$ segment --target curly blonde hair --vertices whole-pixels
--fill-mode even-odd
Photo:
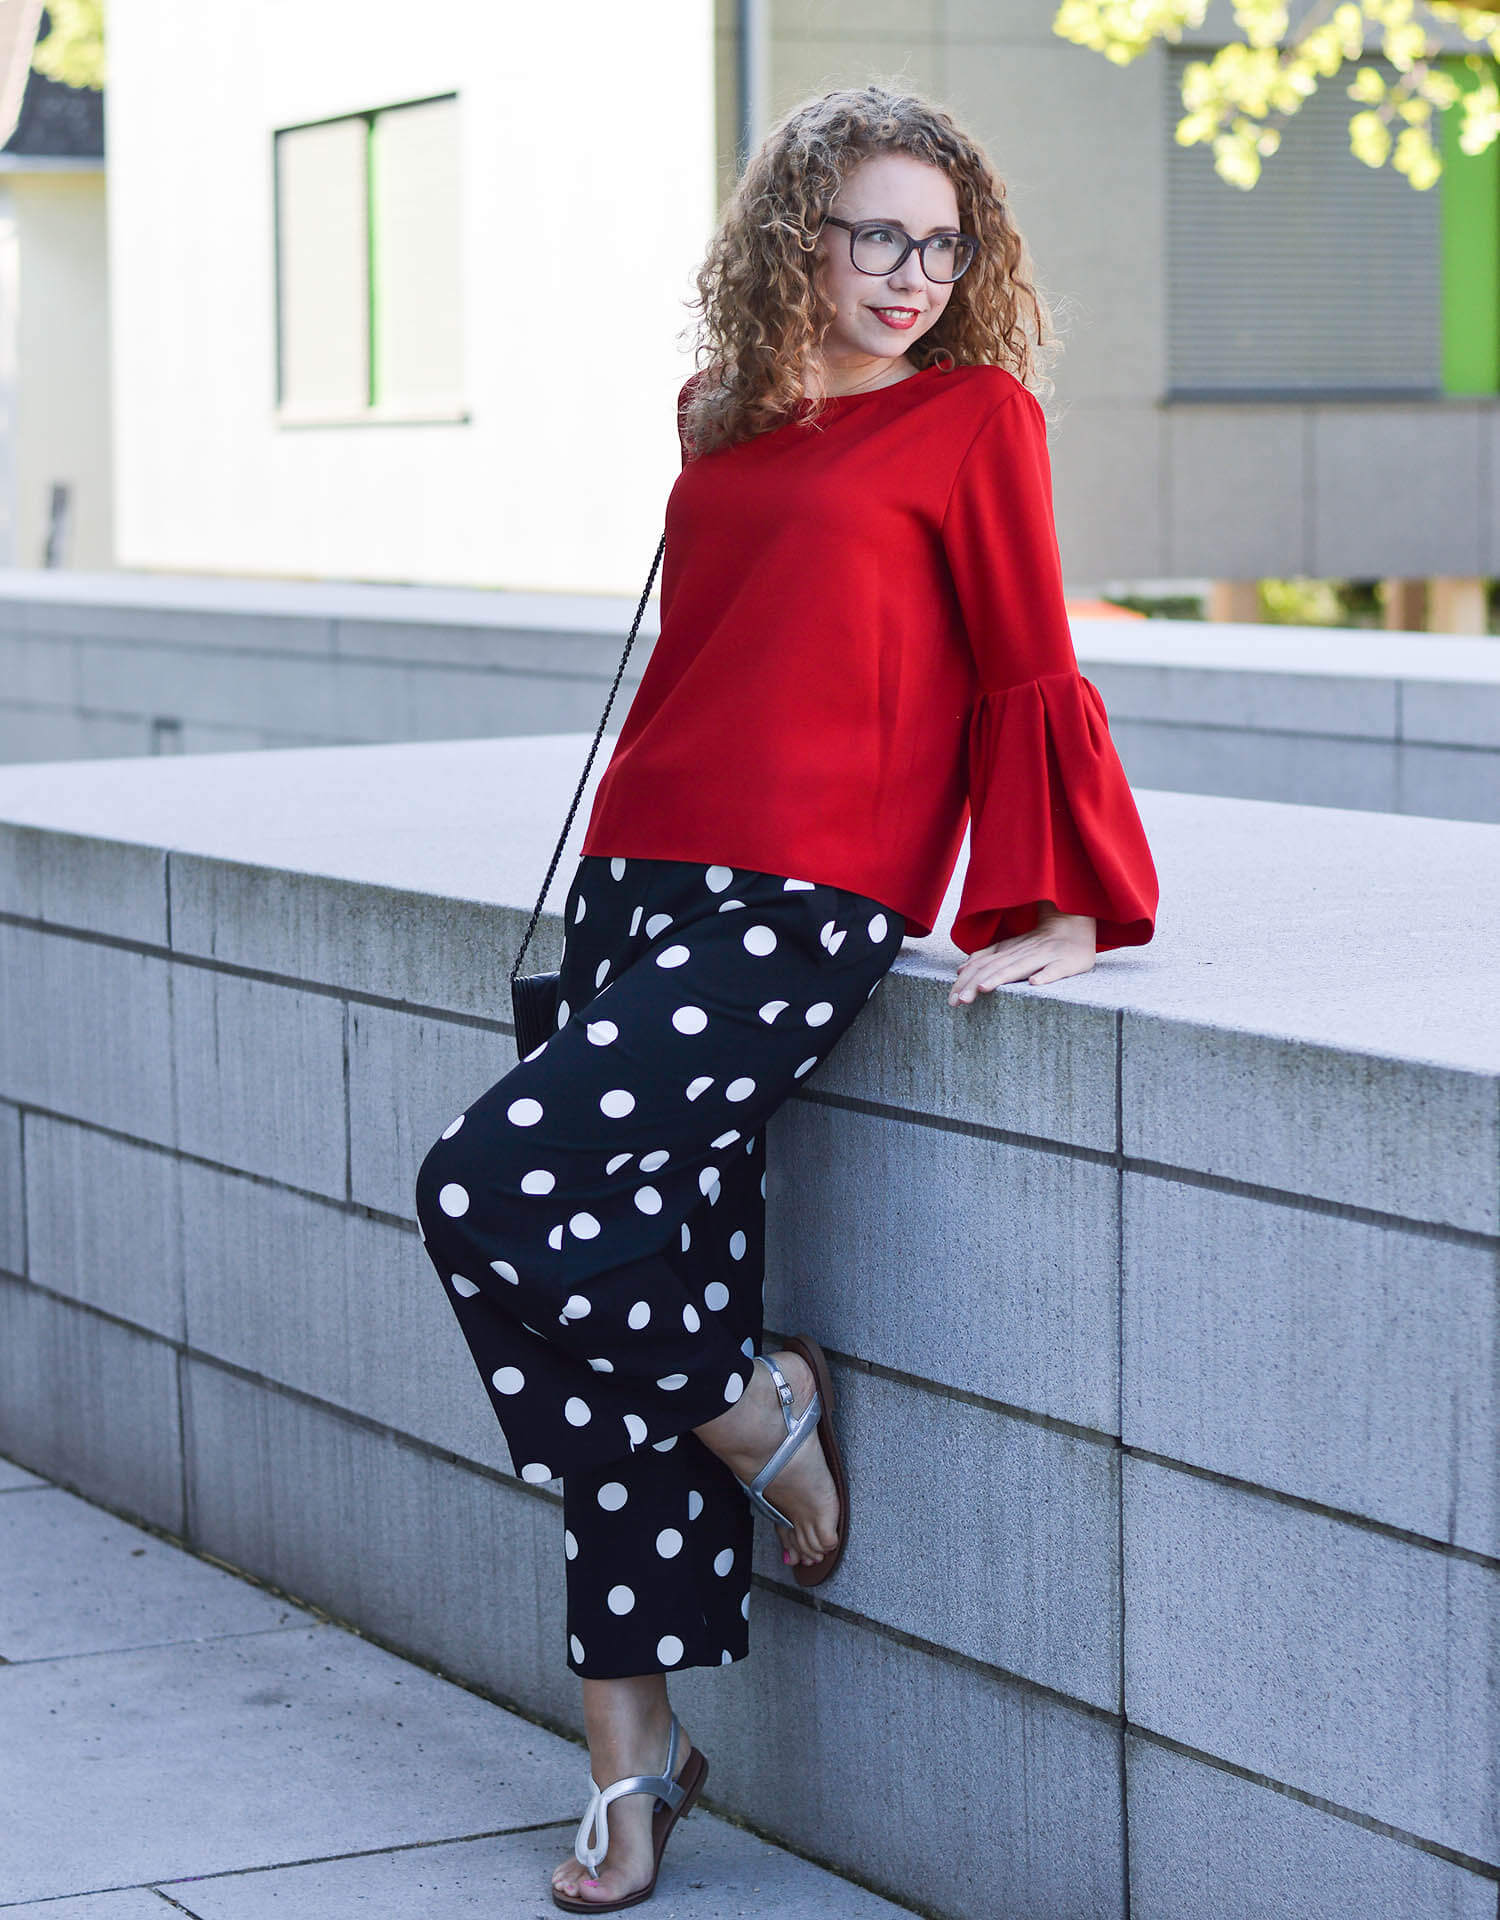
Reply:
[[[810,98],[784,114],[749,161],[731,194],[697,277],[695,357],[700,370],[683,405],[682,437],[694,455],[779,427],[806,395],[803,375],[808,355],[818,353],[836,310],[815,280],[812,257],[819,229],[850,172],[869,155],[900,152],[940,168],[954,184],[961,229],[980,241],[975,261],[956,283],[942,316],[905,356],[915,365],[998,364],[1050,394],[1045,365],[1057,345],[1048,305],[1029,277],[1025,244],[1007,209],[1005,188],[980,146],[959,128],[946,110],[911,93],[875,82]],[[822,408],[815,398],[805,422],[815,422]]]

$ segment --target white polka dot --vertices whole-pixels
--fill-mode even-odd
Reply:
[[[499,1276],[511,1284],[519,1284],[519,1274],[510,1262],[503,1260],[490,1261],[491,1269]]]
[[[691,1238],[690,1229],[685,1221],[681,1229],[681,1249],[684,1253],[691,1248]]]
[[[875,914],[868,923],[868,935],[872,942],[878,943],[884,940],[888,931],[888,922],[885,914]]]
[[[679,1372],[669,1374],[658,1379],[656,1383],[663,1391],[677,1391],[688,1383],[688,1375]]]
[[[847,929],[841,929],[831,936],[827,944],[829,953],[836,955],[847,936]]]
[[[507,1109],[507,1116],[511,1123],[518,1126],[530,1126],[536,1124],[543,1116],[543,1109],[541,1104],[533,1098],[522,1098],[511,1103]]]
[[[641,1171],[647,1173],[653,1173],[666,1165],[670,1157],[668,1150],[655,1150],[641,1157],[640,1165]]]
[[[577,900],[574,918],[574,924],[581,922],[585,916],[586,910],[586,899],[580,894]]]
[[[728,1650],[724,1650],[721,1657],[721,1665],[727,1665],[732,1663],[732,1655]]]
[[[763,1200],[767,1197],[767,1176],[763,1173],[760,1180],[760,1194]]]
[[[713,1564],[715,1573],[721,1577],[727,1576],[733,1567],[735,1556],[733,1550],[726,1548],[716,1555]]]
[[[820,1026],[827,1023],[834,1011],[830,1002],[822,1001],[809,1007],[805,1016],[807,1024],[811,1026]]]
[[[764,957],[775,950],[777,943],[776,937],[772,929],[762,924],[758,924],[749,928],[743,938],[743,943],[747,951],[754,955]]]
[[[685,1035],[695,1035],[702,1032],[708,1024],[706,1013],[700,1008],[693,1006],[685,1006],[676,1010],[672,1016],[672,1023],[675,1029]]]
[[[719,1178],[719,1168],[712,1166],[705,1166],[700,1172],[698,1183],[700,1188],[700,1192],[706,1195]]]
[[[686,1097],[690,1100],[695,1100],[714,1083],[712,1076],[698,1076],[691,1081],[686,1090]]]
[[[729,1248],[732,1257],[737,1261],[744,1259],[747,1248],[747,1240],[744,1232],[738,1230],[730,1237]]]
[[[675,968],[684,964],[690,957],[690,951],[685,945],[676,944],[665,949],[657,956],[656,963],[662,968]]]
[[[584,1661],[585,1653],[583,1646],[576,1635],[570,1635],[570,1650],[575,1663],[580,1665]]]
[[[454,1273],[451,1277],[451,1284],[454,1290],[462,1297],[471,1297],[480,1291],[478,1285],[463,1275]]]
[[[565,1000],[559,1000],[557,1008],[556,1025],[559,1031],[567,1024],[570,1017],[571,1009],[569,1003]]]
[[[648,1185],[637,1189],[634,1198],[634,1204],[643,1214],[654,1215],[662,1210],[663,1202],[661,1194],[655,1187]]]
[[[602,1357],[589,1358],[588,1364],[592,1370],[603,1373],[610,1373],[614,1371],[613,1364],[609,1359]]]
[[[688,1497],[688,1516],[690,1521],[695,1520],[702,1514],[704,1503],[701,1493],[696,1490],[690,1490]]]
[[[716,1137],[710,1143],[712,1148],[716,1150],[725,1149],[740,1139],[739,1129],[730,1129]]]
[[[611,1176],[630,1163],[634,1156],[628,1151],[611,1156],[606,1165],[606,1173]]]
[[[682,1317],[685,1327],[690,1332],[697,1332],[701,1326],[701,1318],[696,1309],[690,1302],[684,1305]]]
[[[682,1534],[675,1529],[667,1528],[658,1533],[655,1544],[657,1553],[664,1559],[674,1558],[680,1552],[684,1544]]]
[[[715,1205],[719,1200],[722,1190],[721,1182],[717,1177],[709,1188],[706,1196],[710,1205]]]
[[[602,987],[610,971],[610,963],[607,958],[601,961],[596,971],[595,980],[596,988]]]
[[[611,1089],[602,1096],[599,1103],[601,1112],[612,1118],[623,1118],[633,1111],[636,1103],[633,1095],[626,1089]]]
[[[647,1302],[638,1301],[631,1307],[627,1316],[627,1325],[634,1330],[642,1330],[649,1324],[651,1316],[651,1310]]]
[[[820,943],[827,949],[836,924],[832,919],[824,924],[820,932]]]
[[[460,1114],[444,1129],[440,1137],[444,1140],[450,1139],[460,1130],[464,1123],[465,1115]]]
[[[611,859],[610,868],[612,878],[617,881],[624,878],[626,871],[626,862],[623,858],[615,857]]]
[[[668,1634],[658,1641],[656,1651],[658,1658],[666,1668],[680,1662],[684,1652],[684,1645],[678,1637]]]
[[[750,1596],[748,1592],[742,1597],[741,1607],[742,1617],[748,1621],[750,1610]]]
[[[725,1089],[725,1099],[734,1102],[743,1101],[755,1091],[756,1083],[753,1078],[741,1077],[731,1082]]]
[[[730,1296],[728,1288],[722,1282],[714,1281],[707,1285],[704,1292],[704,1301],[707,1308],[715,1312],[721,1311],[729,1305]]]
[[[467,1212],[470,1202],[469,1196],[465,1188],[456,1183],[448,1183],[441,1188],[438,1198],[442,1211],[451,1217],[461,1217]]]
[[[528,1483],[535,1484],[541,1484],[553,1479],[553,1473],[548,1465],[534,1462],[523,1465],[521,1477]]]
[[[532,1195],[545,1195],[551,1192],[556,1184],[555,1174],[542,1168],[527,1172],[522,1178],[521,1187],[523,1192]]]
[[[569,1424],[576,1427],[587,1425],[592,1416],[591,1408],[581,1399],[575,1396],[569,1398],[564,1407],[565,1417]]]
[[[721,893],[733,882],[733,869],[719,865],[714,865],[707,868],[705,876],[707,886],[713,893]]]
[[[652,1443],[653,1450],[661,1452],[669,1452],[676,1446],[679,1436],[673,1435],[663,1441]]]
[[[561,1223],[549,1230],[548,1243],[553,1250],[561,1250],[565,1229]]]
[[[518,1394],[525,1388],[525,1378],[523,1372],[514,1366],[507,1366],[496,1370],[492,1376],[492,1382],[498,1392],[507,1396]]]
[[[628,1494],[624,1485],[617,1482],[608,1482],[600,1488],[597,1495],[598,1503],[604,1510],[613,1512],[622,1509],[627,1502]]]
[[[639,904],[634,910],[629,928],[629,936],[633,938],[638,930],[643,912],[643,908]]]
[[[735,910],[744,910],[745,902],[735,899],[730,899],[721,903],[718,909],[720,913]]]
[[[754,1354],[754,1342],[752,1338],[747,1337],[742,1343],[740,1351],[744,1352],[747,1358],[753,1358]]]
[[[635,1605],[635,1595],[632,1589],[625,1585],[616,1585],[610,1589],[607,1595],[607,1604],[611,1612],[617,1615],[624,1615],[629,1613]]]
[[[670,914],[661,913],[653,916],[646,921],[645,930],[648,937],[653,939],[672,924]]]
[[[545,1040],[529,1053],[523,1056],[524,1062],[529,1063],[542,1055],[546,1049],[547,1043]]]
[[[575,1236],[581,1239],[592,1239],[598,1236],[600,1229],[600,1224],[596,1217],[584,1210],[572,1215],[568,1223],[570,1229]]]
[[[618,1037],[618,1027],[611,1021],[603,1019],[587,1022],[585,1028],[586,1036],[591,1044],[598,1046],[610,1044]]]
[[[647,1438],[648,1430],[647,1423],[638,1414],[630,1413],[622,1417],[629,1437],[633,1446],[642,1445]]]
[[[570,1561],[576,1558],[579,1550],[577,1540],[570,1530],[565,1529],[564,1540],[565,1557]]]
[[[813,1056],[801,1063],[795,1070],[794,1077],[799,1079],[819,1063],[817,1056]]]
[[[560,1317],[566,1321],[581,1319],[588,1316],[591,1311],[591,1302],[585,1297],[575,1294],[569,1296],[562,1309]]]
[[[786,1000],[772,1000],[760,1007],[758,1017],[767,1024],[773,1024],[780,1012],[786,1009],[789,1004]]]
[[[815,884],[804,880],[788,878],[784,883],[783,891],[804,890],[813,890]]]
[[[744,1383],[738,1374],[730,1376],[726,1384],[724,1397],[729,1404],[735,1403],[741,1396],[744,1390]]]

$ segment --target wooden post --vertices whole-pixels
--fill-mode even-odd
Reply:
[[[1207,618],[1212,621],[1243,623],[1259,623],[1262,618],[1260,606],[1258,581],[1254,580],[1213,580],[1207,598]]]
[[[1472,635],[1485,635],[1488,630],[1487,594],[1488,583],[1484,578],[1443,576],[1430,580],[1428,629],[1437,633]]]
[[[1427,581],[1420,578],[1389,578],[1384,581],[1384,628],[1391,631],[1422,631],[1426,626]]]

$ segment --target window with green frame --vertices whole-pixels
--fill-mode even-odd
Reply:
[[[1500,140],[1478,155],[1465,154],[1460,147],[1461,112],[1457,105],[1439,115],[1443,173],[1439,183],[1441,234],[1442,383],[1444,392],[1458,396],[1500,393]],[[1466,91],[1479,83],[1479,76],[1459,55],[1441,60]],[[1492,79],[1498,63],[1486,62]]]
[[[463,356],[459,122],[457,97],[448,95],[277,130],[274,136],[277,404],[281,419],[293,424],[463,417]]]

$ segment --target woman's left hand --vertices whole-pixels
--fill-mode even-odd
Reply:
[[[950,1007],[973,1002],[977,992],[987,992],[1003,984],[1025,980],[1028,984],[1043,985],[1089,971],[1096,964],[1096,920],[1090,916],[1061,914],[1049,901],[1040,903],[1037,926],[1031,932],[1006,938],[969,955],[958,972],[949,996]]]

